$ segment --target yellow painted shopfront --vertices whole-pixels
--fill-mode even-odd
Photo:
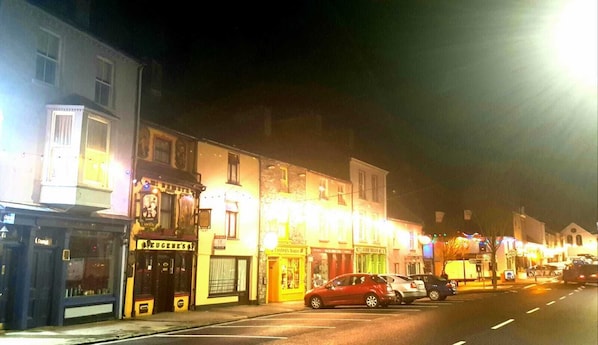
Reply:
[[[306,250],[306,246],[286,246],[282,245],[274,249],[266,251],[268,259],[268,302],[278,302],[302,300],[305,293],[305,272]]]

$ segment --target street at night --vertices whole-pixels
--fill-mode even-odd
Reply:
[[[107,343],[132,345],[151,344],[292,344],[296,345],[325,344],[413,344],[424,345],[501,344],[560,345],[565,344],[588,345],[596,344],[598,340],[598,330],[594,327],[598,321],[598,294],[595,285],[580,286],[576,285],[567,285],[557,282],[538,285],[521,286],[501,293],[485,292],[453,296],[442,302],[432,302],[427,299],[418,301],[411,305],[391,306],[387,308],[368,309],[364,307],[339,307],[331,309],[301,311],[253,318],[178,332],[164,333],[141,338]]]

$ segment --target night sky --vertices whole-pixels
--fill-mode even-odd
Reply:
[[[306,95],[322,88],[342,99],[363,104],[373,111],[365,116],[376,130],[366,130],[391,162],[389,180],[391,195],[407,203],[419,193],[438,187],[450,191],[460,191],[479,181],[506,180],[521,192],[512,207],[525,206],[526,212],[556,231],[573,221],[594,232],[598,218],[598,143],[596,86],[583,84],[567,75],[557,63],[555,48],[550,44],[550,31],[562,2],[529,0],[521,1],[344,1],[264,2],[158,2],[105,0],[94,3],[91,29],[118,47],[137,56],[153,56],[164,62],[166,83],[191,108],[210,108],[252,88],[306,90]],[[459,208],[449,200],[448,204],[429,203],[429,213],[420,216],[427,222],[433,221],[433,208]],[[352,122],[339,120],[340,115],[326,112],[323,116],[333,122]],[[419,178],[420,184],[400,184],[397,180]],[[405,176],[403,159],[409,161],[411,176]]]

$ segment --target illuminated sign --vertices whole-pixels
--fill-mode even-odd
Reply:
[[[386,249],[381,247],[355,247],[355,249],[354,249],[356,254],[386,254]]]
[[[306,253],[306,248],[283,247],[282,247],[278,247],[276,248],[267,252],[270,254],[276,254],[305,255]]]
[[[164,250],[187,251],[195,251],[195,242],[182,241],[160,240],[153,240],[137,239],[137,249],[142,250]]]

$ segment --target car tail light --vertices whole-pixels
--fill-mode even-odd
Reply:
[[[411,288],[416,289],[417,287],[418,286],[414,283],[416,282],[411,282],[410,285]]]
[[[581,274],[577,277],[580,279],[585,279],[585,275]]]
[[[450,289],[454,287],[453,286],[451,283],[447,283],[446,286],[446,287]]]
[[[395,291],[393,290],[391,285],[387,284],[386,287],[387,292],[393,293]]]

